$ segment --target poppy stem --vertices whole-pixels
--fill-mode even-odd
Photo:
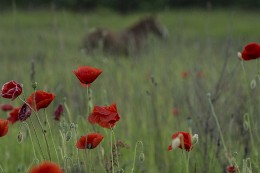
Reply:
[[[40,125],[45,141],[47,148],[49,159],[51,161],[50,149],[49,146],[46,136],[46,129],[45,131],[41,122],[37,112],[36,111],[36,104],[33,105],[35,105],[35,109],[32,108],[27,102],[23,100],[19,97],[18,98],[24,103],[33,111],[37,118],[38,122]],[[35,94],[33,95],[34,101],[34,103],[36,103],[35,98]],[[36,92],[37,91],[33,92],[36,93]],[[39,144],[39,141],[38,142]]]
[[[50,124],[48,120],[46,109],[44,109],[45,117],[46,117],[46,121],[48,125],[50,132],[51,139],[54,147],[55,152],[57,157],[58,163],[60,166],[60,162],[59,158],[55,144],[52,133]]]
[[[118,155],[118,151],[116,143],[116,139],[115,134],[113,130],[113,128],[111,128],[111,132],[113,136],[114,140],[115,151],[117,164],[118,170],[120,170],[120,167]]]
[[[31,125],[32,123],[33,130],[35,134],[37,141],[38,144],[42,155],[43,159],[46,160],[45,156],[44,156],[41,144],[40,144],[38,136],[34,125],[30,117],[29,118]]]
[[[22,125],[26,126],[26,127],[28,130],[30,138],[32,145],[34,155],[34,159],[38,160],[38,158],[37,158],[34,144],[32,138],[29,126],[26,122],[23,121],[20,126],[19,129],[20,132]]]
[[[211,98],[211,94],[210,93],[206,94],[208,95],[208,100],[210,105],[211,111],[217,125],[217,126],[219,133],[221,139],[225,154],[230,164],[232,164],[232,160],[229,156],[227,148],[225,144],[225,143],[222,131],[217,117],[215,111]]]
[[[64,101],[64,106],[68,114],[68,117],[69,117],[69,121],[72,122],[71,113],[69,109],[67,104],[66,101]],[[65,99],[64,99],[65,100]]]
[[[1,172],[5,172],[4,171],[1,165],[0,164],[0,168]]]
[[[114,173],[114,163],[113,150],[113,135],[111,130],[111,163],[112,173]],[[112,129],[112,128],[111,127],[111,129]]]
[[[62,138],[62,142],[61,155],[62,153],[62,149],[64,153],[62,156],[63,161],[64,165],[64,168],[67,169],[65,160],[66,156],[66,152],[65,139],[61,130],[59,130],[61,138]],[[64,171],[67,172],[67,170]]]
[[[138,144],[140,144],[141,148],[141,151],[143,151],[143,142],[141,141],[137,141],[135,147],[134,155],[134,159],[132,169],[132,171],[130,172],[134,173],[135,171],[135,165],[136,161],[137,151]]]

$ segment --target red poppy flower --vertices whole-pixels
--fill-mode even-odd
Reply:
[[[10,112],[9,112],[7,120],[13,124],[17,122],[19,120],[18,115],[19,115],[19,111],[21,107],[19,107],[14,109]]]
[[[63,173],[62,168],[61,170],[60,166],[55,163],[47,161],[45,161],[41,163],[40,164],[35,166],[30,169],[29,173]]]
[[[8,131],[8,122],[9,121],[0,119],[0,137],[2,137],[6,135]]]
[[[257,43],[251,43],[247,44],[244,48],[244,50],[243,50],[241,55],[242,59],[246,61],[249,60],[260,58],[260,45]]]
[[[35,108],[36,107],[36,111],[38,111],[40,109],[48,107],[48,105],[52,102],[55,97],[55,95],[54,94],[43,91],[39,91],[41,90],[37,91],[35,92],[37,93],[32,93],[28,99],[27,98],[27,102],[34,110]],[[35,102],[34,100],[35,98]],[[36,102],[36,106],[35,105]]]
[[[103,71],[99,69],[94,67],[86,66],[81,66],[80,68],[79,66],[77,70],[73,70],[73,72],[77,77],[79,79],[83,86],[87,86],[85,85],[92,83],[102,72]]]
[[[116,124],[116,122],[120,120],[120,117],[117,111],[117,109],[116,104],[113,104],[109,106],[95,106],[92,112],[88,117],[88,121],[92,124],[98,124],[102,127],[110,129],[114,127]]]
[[[7,98],[13,100],[19,96],[22,92],[22,86],[14,81],[13,79],[12,81],[10,81],[6,83],[2,86],[1,95],[2,97]]]
[[[173,108],[172,112],[173,116],[177,116],[179,113],[179,109],[177,108]]]
[[[31,109],[27,104],[23,104],[23,105],[20,109],[18,113],[18,118],[20,121],[24,121],[28,118],[30,117],[31,113]]]
[[[54,119],[58,121],[59,121],[62,113],[63,113],[63,106],[60,104],[59,104],[54,113]]]
[[[183,71],[181,75],[183,79],[184,78],[188,78],[189,74],[189,72],[187,71]]]
[[[204,76],[204,75],[203,71],[199,71],[198,73],[197,71],[197,77],[199,78],[203,78]]]
[[[186,132],[177,132],[172,135],[172,143],[168,148],[168,150],[171,150],[178,147],[182,149],[186,149],[184,150],[189,151],[192,149],[192,138],[190,133]]]
[[[93,149],[97,147],[97,146],[102,140],[104,138],[102,134],[98,133],[94,133],[96,132],[92,133],[91,133],[86,136],[81,136],[81,138],[77,141],[76,146],[79,149]]]
[[[14,107],[10,104],[2,104],[1,105],[0,104],[1,110],[6,112],[7,111],[11,111],[13,108]]]
[[[236,171],[239,169],[236,169],[238,168],[233,165],[230,165],[226,167],[227,172],[232,173],[238,172]]]

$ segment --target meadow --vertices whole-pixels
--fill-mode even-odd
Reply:
[[[33,91],[32,82],[37,82],[37,90],[44,90],[56,94],[55,99],[46,110],[39,111],[41,122],[46,122],[45,111],[51,127],[44,123],[50,145],[52,160],[60,165],[68,172],[77,172],[78,162],[86,172],[104,172],[183,173],[217,173],[226,172],[226,167],[231,164],[237,164],[240,173],[260,172],[259,151],[260,137],[259,116],[260,112],[259,99],[260,66],[258,60],[242,61],[237,57],[237,52],[241,52],[246,44],[252,42],[260,42],[259,25],[260,12],[254,11],[245,11],[234,9],[205,10],[199,9],[168,10],[158,13],[157,17],[169,29],[169,38],[163,42],[153,37],[149,38],[149,47],[136,57],[105,55],[100,51],[92,55],[87,55],[79,50],[82,39],[89,29],[96,27],[105,27],[117,31],[130,25],[140,18],[150,14],[143,12],[122,15],[102,9],[95,12],[73,12],[62,10],[49,10],[27,11],[14,10],[0,13],[0,79],[1,87],[6,81],[14,80],[23,84],[23,93],[22,97],[27,98]],[[9,131],[7,135],[0,138],[0,171],[9,173],[20,172],[26,172],[35,162],[43,160],[30,122],[28,122],[32,139],[27,128],[18,121],[14,124],[9,124]],[[94,105],[109,105],[115,102],[121,118],[113,130],[116,140],[120,140],[123,144],[117,147],[118,160],[120,165],[115,164],[113,171],[109,170],[111,151],[111,131],[89,123],[87,117]],[[88,97],[86,88],[82,87],[72,71],[83,65],[93,66],[102,69],[103,73],[91,85],[91,102]],[[172,134],[179,131],[186,131],[199,136],[199,141],[189,153],[179,148],[168,152],[167,148],[171,143]],[[93,131],[98,131],[104,135],[104,139],[96,149],[84,151],[77,151],[75,144],[79,137]],[[61,121],[55,121],[53,117],[55,108],[61,103],[65,106]],[[36,118],[33,114],[31,118],[35,125],[46,157],[47,150]],[[10,103],[16,107],[22,104],[19,99],[12,101],[0,97],[0,103]],[[58,153],[57,158],[50,134],[50,128]],[[23,140],[19,142],[17,138],[19,131],[23,134]],[[5,120],[8,115],[1,111],[0,118]],[[35,160],[31,139],[34,143],[37,159]]]

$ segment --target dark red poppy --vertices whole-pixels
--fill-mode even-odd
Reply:
[[[63,112],[63,108],[62,104],[59,104],[54,113],[54,119],[58,121],[59,121],[61,116]]]
[[[18,115],[19,115],[19,111],[21,107],[17,107],[19,108],[15,108],[10,112],[9,112],[7,120],[13,124],[17,122],[19,120]]]
[[[185,151],[190,151],[192,148],[192,138],[190,133],[186,132],[177,132],[172,135],[172,143],[169,147],[168,145],[168,150],[171,150],[177,147],[183,149],[187,150]]]
[[[117,111],[117,109],[116,104],[113,104],[109,106],[95,106],[92,112],[88,117],[88,121],[92,124],[98,124],[102,127],[110,129],[114,127],[116,124],[116,122],[120,120],[120,117]]]
[[[47,161],[45,161],[35,166],[30,169],[29,173],[63,173],[63,172],[60,166],[57,164],[53,162]]]
[[[182,78],[188,78],[189,76],[189,72],[187,71],[183,71],[181,74]]]
[[[10,104],[1,104],[0,106],[1,110],[6,112],[7,111],[11,111],[13,108],[14,107]]]
[[[93,82],[102,72],[103,71],[99,69],[94,67],[86,66],[81,66],[80,68],[79,66],[77,70],[73,70],[73,72],[77,77],[79,79],[83,86],[87,86],[87,84],[89,84]]]
[[[242,59],[246,61],[249,60],[260,58],[260,45],[257,43],[251,43],[247,44],[244,48],[244,50],[243,50],[241,55]]]
[[[9,121],[0,119],[0,137],[2,137],[6,135],[8,131],[8,122]]]
[[[197,77],[199,78],[203,78],[204,76],[204,75],[203,71],[199,71],[198,73],[197,71]]]
[[[173,108],[172,111],[173,116],[177,116],[179,113],[179,109],[177,108]]]
[[[227,172],[232,173],[233,173],[237,172],[238,168],[237,167],[233,165],[230,165],[226,167]]]
[[[27,98],[27,102],[31,107],[31,108],[35,109],[35,108],[36,107],[36,112],[37,111],[40,109],[48,107],[49,104],[54,100],[55,96],[54,94],[43,91],[39,91],[41,90],[37,91],[35,92],[37,93],[32,93],[28,99]],[[36,106],[35,107],[35,104],[36,102]]]
[[[97,147],[98,145],[102,140],[104,138],[102,134],[94,132],[95,133],[91,133],[86,136],[81,136],[81,138],[77,141],[76,146],[79,149],[93,149]]]
[[[6,83],[2,86],[1,95],[2,97],[7,98],[13,100],[19,96],[22,92],[22,86],[14,81],[13,79],[12,81],[10,81]]]
[[[18,113],[18,118],[20,121],[24,121],[28,118],[30,117],[31,113],[31,109],[27,104],[23,104],[23,105],[20,109]]]

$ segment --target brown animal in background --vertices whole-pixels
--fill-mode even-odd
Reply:
[[[88,35],[85,40],[83,45],[87,49],[95,49],[100,46],[104,47],[103,48],[103,51],[108,53],[115,54],[121,54],[130,55],[135,54],[140,52],[145,45],[145,41],[147,40],[149,34],[151,33],[160,38],[163,39],[167,38],[168,34],[167,28],[160,24],[156,17],[151,16],[142,19],[133,25],[128,28],[127,28],[120,32],[113,32],[103,28],[100,28],[93,32]]]
[[[93,53],[95,50],[102,49],[105,36],[107,32],[108,31],[104,28],[98,28],[96,29],[95,29],[89,33],[84,37],[82,43],[82,47],[80,48],[83,48],[86,52],[87,53]]]

